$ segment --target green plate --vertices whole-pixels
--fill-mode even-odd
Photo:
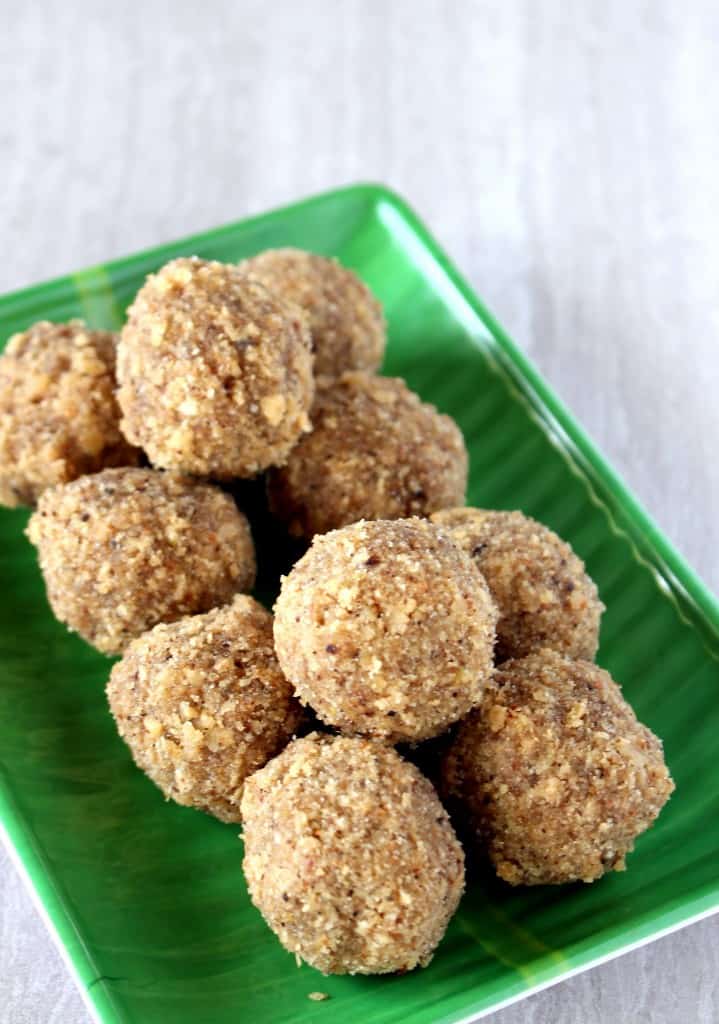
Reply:
[[[366,1024],[423,1024],[467,1020],[715,910],[719,902],[719,607],[523,357],[497,326],[404,202],[381,187],[357,186],[307,200],[291,207],[0,298],[0,339],[40,318],[85,317],[92,326],[114,328],[146,273],[173,256],[194,254],[233,261],[267,247],[291,244],[336,256],[359,272],[385,304],[391,332],[385,372],[403,375],[415,390],[460,421],[471,453],[470,503],[521,509],[555,528],[584,558],[606,605],[599,661],[622,683],[640,718],[662,737],[678,790],[654,828],[640,839],[624,874],[615,873],[595,885],[512,890],[492,880],[474,881],[430,967],[403,977],[325,979],[284,952],[247,899],[237,829],[163,801],[158,791],[134,768],[106,710],[103,689],[110,663],[52,620],[32,550],[22,534],[27,513],[0,511],[0,551],[4,584],[0,602],[0,816],[7,838],[97,1019],[108,1024],[223,1024],[336,1020]],[[309,991],[329,992],[332,1002],[310,1002]]]

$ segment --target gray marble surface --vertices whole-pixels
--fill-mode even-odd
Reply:
[[[668,533],[713,588],[719,588],[719,475],[716,458],[719,422],[719,10],[714,0],[574,0],[491,0],[487,2],[335,0],[117,4],[100,0],[15,5],[5,0],[0,38],[0,220],[5,256],[0,265],[1,291],[243,216],[328,187],[361,179],[383,180],[407,196],[515,339],[534,360]],[[497,1013],[497,1024],[709,1023],[719,1021],[719,921],[711,919]],[[87,1024],[88,1016],[7,858],[0,856],[0,1021],[4,1024]]]

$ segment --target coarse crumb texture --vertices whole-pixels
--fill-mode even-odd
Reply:
[[[271,615],[250,596],[239,595],[229,605],[169,624],[160,624],[130,644],[122,660],[113,667],[106,693],[120,734],[130,748],[135,762],[169,799],[200,809],[228,822],[240,822],[240,802],[245,779],[283,749],[303,720],[303,711],[281,671],[274,652]]]
[[[255,575],[254,549],[247,521],[230,497],[215,487],[173,474],[141,468],[110,469],[43,492],[26,532],[37,549],[50,603],[56,617],[104,653],[120,653],[131,640],[160,622],[167,622],[229,602],[237,591],[251,590]]]
[[[234,266],[192,258],[175,259],[147,279],[130,308],[118,349],[119,402],[123,415],[121,426],[127,438],[145,448],[153,465],[221,479],[252,476],[271,465],[282,464],[299,437],[309,426],[308,414],[314,391],[310,337],[301,311],[283,302]]]
[[[240,269],[260,280],[268,289],[301,308],[307,317],[315,358],[315,373],[337,377],[345,370],[359,369],[374,372],[382,362],[386,340],[386,326],[381,305],[358,276],[337,261],[295,248],[283,248],[265,251],[241,263]]]
[[[128,444],[119,429],[120,414],[115,398],[116,336],[109,332],[88,329],[82,321],[74,320],[62,325],[43,321],[10,338],[0,360],[0,503],[7,506],[34,505],[44,489],[108,467],[137,464],[139,452]]]
[[[418,519],[363,522],[315,538],[311,547],[283,581],[276,605],[275,642],[280,664],[302,702],[310,705],[322,721],[345,732],[367,734],[390,741],[421,740],[437,735],[468,712],[479,701],[485,681],[491,675],[496,610],[487,589],[472,562],[436,526]]]
[[[242,802],[245,850],[244,869],[251,898],[286,948],[325,974],[374,974],[407,971],[429,962],[457,906],[464,887],[463,851],[433,787],[417,768],[402,759],[392,748],[365,739],[314,734],[291,743],[285,751],[247,781]]]
[[[422,401],[401,379],[378,377],[359,372],[347,372],[338,380],[320,377],[312,413],[313,430],[293,450],[285,466],[269,474],[268,489],[272,513],[287,523],[290,533],[309,537],[364,519],[392,519],[426,515],[464,501],[468,470],[468,457],[461,432],[453,420]]]
[[[520,660],[510,660],[498,669],[479,706],[461,725],[443,765],[443,791],[456,814],[457,828],[475,840],[479,849],[487,852],[499,876],[509,883],[533,885],[595,880],[608,871],[625,869],[625,855],[633,849],[635,838],[652,824],[674,788],[663,758],[661,741],[640,722],[607,672],[586,661],[573,660],[549,650],[541,650]]]
[[[587,574],[583,563],[568,545],[550,529],[517,511],[491,511],[474,508],[455,508],[438,511],[431,520],[450,533],[453,540],[473,559],[485,578],[499,611],[496,654],[498,661],[522,657],[539,648],[546,647],[576,658],[593,659],[597,651],[601,616],[604,607],[599,599],[596,586]]]

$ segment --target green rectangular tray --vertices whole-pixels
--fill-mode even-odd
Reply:
[[[4,583],[0,601],[0,818],[7,839],[93,1013],[106,1024],[217,1024],[339,1021],[366,1024],[424,1024],[468,1020],[707,914],[719,906],[719,606],[638,504],[534,370],[494,322],[417,218],[397,196],[379,186],[359,185],[0,298],[0,340],[40,318],[84,317],[94,327],[116,328],[145,274],[180,253],[234,261],[269,246],[294,245],[336,256],[359,272],[385,304],[391,334],[384,372],[405,376],[413,389],[459,420],[471,454],[470,504],[521,509],[558,530],[583,556],[606,604],[599,661],[619,680],[641,719],[662,737],[678,790],[654,828],[640,839],[624,874],[613,874],[595,885],[512,890],[496,882],[474,882],[429,968],[403,977],[325,979],[284,952],[250,904],[243,881],[237,829],[162,800],[158,791],[135,769],[106,709],[103,687],[111,664],[52,619],[31,547],[22,535],[28,513],[0,511],[0,553]],[[331,1002],[311,1003],[308,993],[318,988],[330,994]]]

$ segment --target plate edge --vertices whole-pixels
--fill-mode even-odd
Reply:
[[[572,978],[592,970],[597,967],[622,957],[693,925],[719,914],[719,902],[710,907],[675,923],[667,926],[650,935],[632,942],[618,949],[601,955],[526,989],[481,1010],[476,1014],[452,1020],[450,1024],[473,1024],[499,1011],[558,985]],[[439,1024],[449,1024],[449,1019],[440,1019]]]
[[[100,1008],[89,989],[101,983],[102,979],[90,954],[82,947],[77,956],[73,956],[64,942],[48,909],[34,884],[31,873],[7,830],[2,816],[0,814],[0,841],[20,879],[52,942],[68,972],[94,1024],[127,1024],[111,1004],[109,994],[103,989],[104,1002],[108,1004]],[[91,968],[96,977],[87,983],[82,976],[76,960],[81,958]],[[74,927],[70,917],[61,905],[61,911],[66,920]],[[47,876],[47,872],[38,861],[37,868]],[[30,855],[39,860],[35,854]]]

